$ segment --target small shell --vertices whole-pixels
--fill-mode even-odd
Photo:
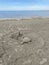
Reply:
[[[45,64],[43,63],[47,62],[47,59],[45,58],[43,58],[41,62],[40,60],[40,64]]]

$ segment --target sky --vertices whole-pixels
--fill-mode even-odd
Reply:
[[[12,9],[12,11],[21,10],[49,10],[49,0],[0,0],[0,11],[5,10],[9,11],[7,10],[11,11]]]

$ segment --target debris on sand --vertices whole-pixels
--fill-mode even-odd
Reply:
[[[0,65],[4,64],[3,63],[2,59],[0,57]]]
[[[17,39],[22,36],[22,34],[19,30],[18,32],[15,32],[11,34],[11,38],[13,39]]]
[[[4,51],[2,47],[0,47],[0,58],[3,56],[4,52]]]
[[[0,33],[0,40],[1,38],[3,35],[4,34]]]

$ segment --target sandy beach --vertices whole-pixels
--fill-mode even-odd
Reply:
[[[0,65],[49,65],[49,17],[34,17],[30,18],[25,18],[21,19],[23,18],[17,19],[12,18],[14,19],[12,19],[6,18],[8,19],[4,18],[6,19],[0,19]]]

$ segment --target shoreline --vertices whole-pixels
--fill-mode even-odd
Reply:
[[[49,19],[49,16],[44,17],[46,16],[35,16],[33,17],[27,17],[15,18],[0,18],[0,20],[23,20],[27,19],[25,20],[30,19],[40,19],[41,18],[42,19],[47,18],[45,19]]]

